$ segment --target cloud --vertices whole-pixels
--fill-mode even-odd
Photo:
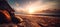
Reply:
[[[28,9],[31,8],[33,11],[34,9],[36,13],[40,13],[38,12],[45,10],[50,9],[54,10],[52,9],[60,9],[59,5],[60,7],[59,2],[59,0],[17,0],[17,3],[15,3],[15,7],[14,5],[16,12],[20,13],[18,12],[23,13],[25,13],[29,11]]]
[[[41,13],[56,13],[60,13],[59,10],[60,12],[60,9],[49,9],[41,11]]]
[[[16,2],[15,1],[15,6],[18,7],[20,6],[20,4]]]
[[[31,9],[36,12],[39,12],[43,10],[52,9],[56,9],[57,7],[56,8],[57,3],[53,2],[48,2],[44,3],[39,1],[34,1],[36,2],[31,2],[28,4],[26,6],[27,11],[30,11],[27,9]]]

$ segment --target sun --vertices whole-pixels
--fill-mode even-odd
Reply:
[[[30,4],[29,3],[26,7],[27,14],[33,14],[35,11],[35,6],[31,4],[31,1]]]
[[[29,14],[33,14],[34,10],[33,9],[29,9],[28,13],[29,11]]]

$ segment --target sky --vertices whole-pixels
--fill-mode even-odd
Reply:
[[[60,7],[60,0],[7,0],[7,1],[12,8],[17,12],[15,13],[20,13],[24,14],[25,13],[30,13],[28,12],[33,13],[39,12],[40,14],[40,11],[45,10],[49,10],[58,9],[59,11]],[[58,13],[59,13],[59,12],[58,11]]]

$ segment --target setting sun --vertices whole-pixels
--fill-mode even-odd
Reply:
[[[28,11],[30,15],[31,14],[34,13],[34,10],[30,8],[29,9]]]

